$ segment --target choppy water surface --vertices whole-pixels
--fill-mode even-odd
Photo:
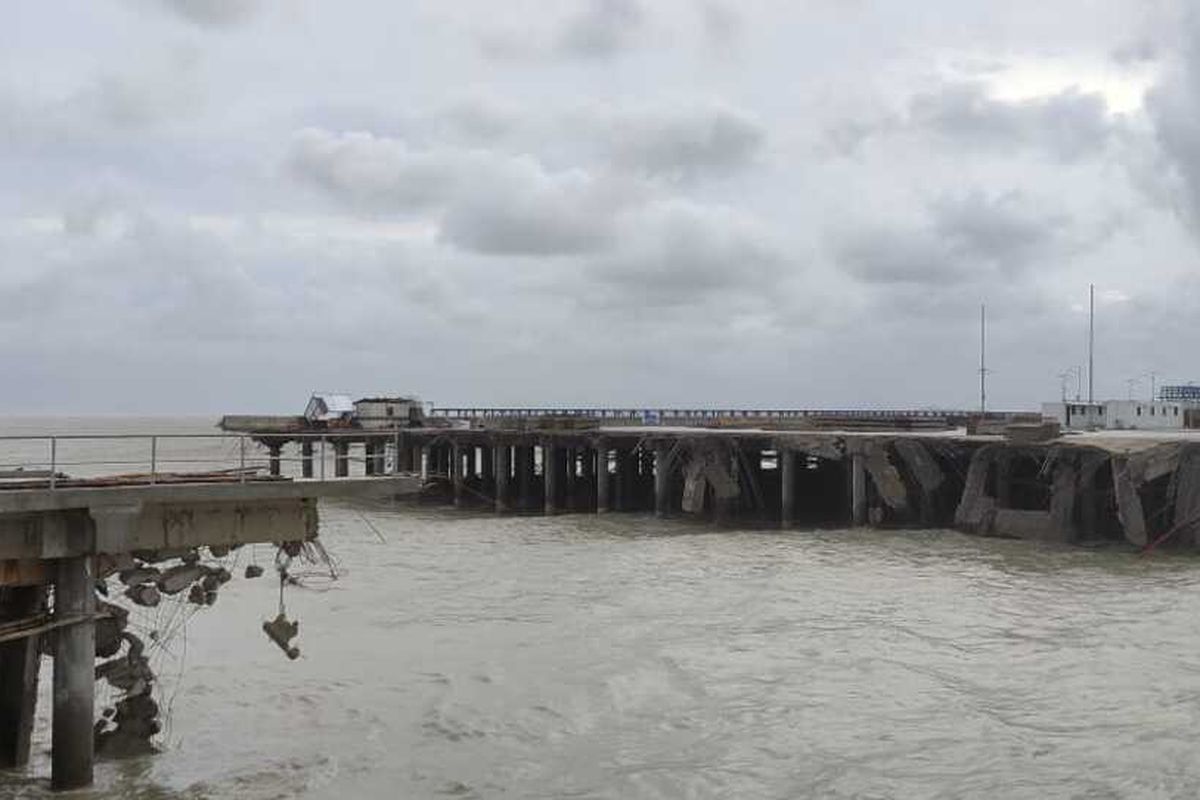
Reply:
[[[321,537],[342,566],[339,580],[287,592],[288,610],[301,620],[302,659],[290,663],[264,637],[258,624],[276,611],[277,584],[238,579],[176,639],[164,684],[173,711],[161,756],[99,766],[95,798],[750,797],[1191,797],[1200,794],[1200,764],[1193,754],[1200,725],[1200,561],[977,539],[950,532],[736,531],[630,515],[498,518],[427,509],[323,504]],[[43,783],[17,776],[0,779],[0,796],[47,797]],[[48,736],[43,723],[33,772],[46,775]]]

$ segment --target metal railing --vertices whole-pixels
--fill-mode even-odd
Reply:
[[[197,480],[243,482],[269,477],[319,481],[369,477],[386,478],[401,474],[400,435],[391,431],[371,436],[358,432],[289,433],[279,437],[229,433],[95,434],[0,435],[0,488],[16,484],[56,490],[66,484],[100,481],[135,484],[151,484]],[[372,451],[352,446],[369,440],[376,449]]]
[[[678,420],[749,419],[798,419],[814,417],[826,417],[856,419],[931,419],[968,417],[979,413],[961,410],[915,409],[768,409],[651,407],[645,408],[569,407],[431,407],[428,412],[433,417],[465,419],[479,418],[564,417],[589,417],[601,419],[643,419],[650,418]]]

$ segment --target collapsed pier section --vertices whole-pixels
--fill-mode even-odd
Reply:
[[[1200,441],[1076,436],[1029,442],[1000,435],[967,435],[960,432],[828,432],[630,427],[585,430],[549,429],[510,431],[481,428],[433,428],[404,430],[396,440],[397,468],[422,475],[425,497],[467,508],[494,508],[497,512],[584,513],[640,512],[788,527],[853,526],[948,528],[979,535],[1078,544],[1124,543],[1138,547],[1188,548],[1200,544]]]

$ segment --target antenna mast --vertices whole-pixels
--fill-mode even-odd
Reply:
[[[986,305],[981,303],[980,314],[980,364],[979,368],[980,380],[980,414],[986,413],[986,376],[987,372],[986,365]]]
[[[1094,284],[1090,284],[1089,289],[1089,329],[1088,352],[1088,375],[1089,379],[1088,390],[1088,400],[1089,404],[1094,403],[1094,313],[1095,309],[1094,302]]]

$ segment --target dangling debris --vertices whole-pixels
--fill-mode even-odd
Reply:
[[[290,660],[296,660],[300,654],[299,648],[290,644],[290,641],[298,635],[299,622],[289,622],[282,612],[273,620],[264,622],[262,627],[267,636],[280,647]]]
[[[157,586],[152,583],[131,586],[124,592],[125,596],[138,605],[145,607],[155,607],[159,605],[162,596]]]
[[[155,582],[162,572],[157,568],[148,566],[142,566],[123,570],[119,572],[118,577],[122,584],[129,586],[133,586]]]
[[[163,572],[157,581],[157,586],[162,593],[168,595],[178,594],[202,577],[206,571],[202,565],[192,562],[173,567]]]

